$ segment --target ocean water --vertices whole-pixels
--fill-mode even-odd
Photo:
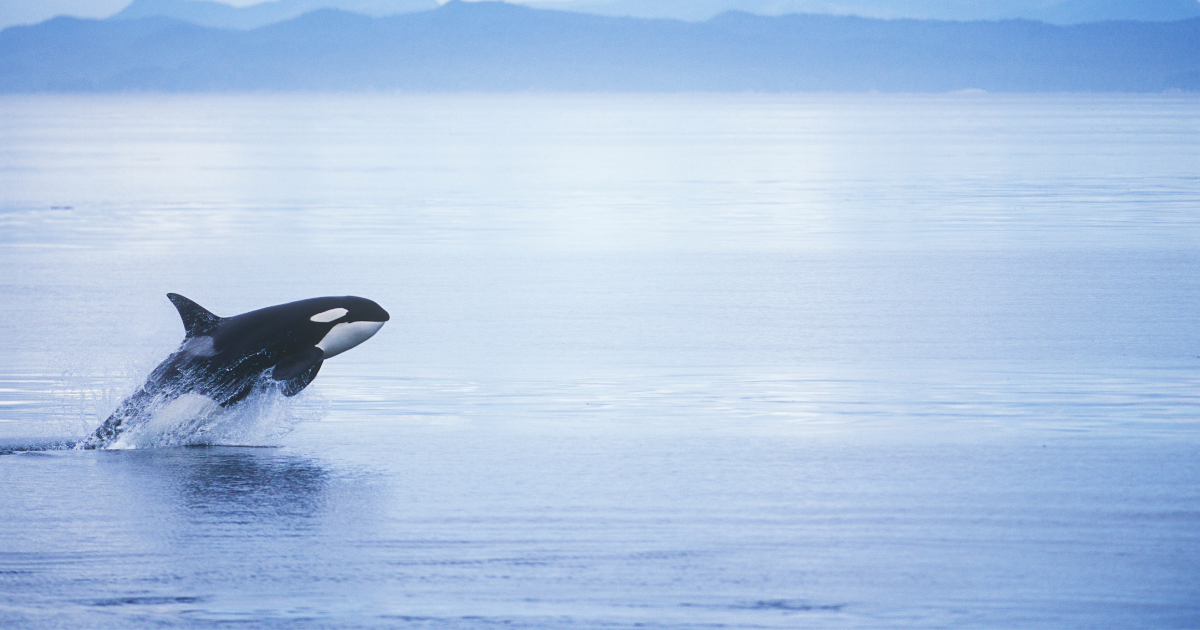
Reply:
[[[1200,101],[1192,96],[588,95],[430,95],[0,96],[0,625],[9,628],[395,628],[1196,627],[1200,622]],[[251,399],[188,446],[120,451],[72,451],[183,337],[166,292],[180,292],[223,316],[317,295],[357,294],[378,301],[393,317],[374,339],[330,361],[300,397]]]

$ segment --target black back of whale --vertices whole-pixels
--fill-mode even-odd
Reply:
[[[388,313],[371,300],[353,296],[313,298],[260,309],[228,318],[220,318],[184,296],[172,293],[167,295],[179,312],[186,331],[185,342],[176,354],[185,354],[179,359],[202,364],[209,370],[235,380],[257,376],[268,367],[273,368],[272,376],[276,381],[289,382],[311,371],[308,381],[314,376],[325,356],[316,345],[336,324],[362,321],[383,322],[389,319]],[[346,309],[346,314],[327,322],[312,321],[312,316],[332,309]],[[297,393],[307,384],[307,380],[295,390],[285,387],[285,392]],[[211,347],[195,339],[211,338]],[[210,396],[222,404],[226,404],[222,397]],[[193,359],[186,356],[188,352],[197,356]]]
[[[223,406],[235,405],[262,383],[266,372],[286,396],[296,395],[312,382],[326,357],[318,345],[335,326],[343,323],[388,321],[389,314],[373,301],[354,296],[320,297],[268,307],[226,318],[219,317],[183,295],[169,293],[168,297],[178,310],[185,329],[185,337],[179,348],[153,370],[142,387],[123,403],[83,446],[96,447],[112,441],[127,423],[151,406],[158,405],[188,393],[200,394]],[[346,312],[328,321],[313,321],[312,316],[340,308]]]

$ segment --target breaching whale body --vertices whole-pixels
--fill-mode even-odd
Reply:
[[[286,396],[295,396],[313,381],[325,360],[356,346],[375,334],[389,318],[389,314],[372,300],[351,296],[314,298],[273,306],[222,319],[184,296],[172,293],[167,296],[178,310],[186,335],[179,348],[153,370],[143,386],[120,404],[96,432],[78,445],[82,448],[104,448],[120,444],[121,436],[163,414],[185,415],[195,419],[208,417],[240,402],[257,389],[276,387]]]

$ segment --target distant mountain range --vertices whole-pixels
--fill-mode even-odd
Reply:
[[[993,20],[1006,19],[1030,19],[1057,24],[1072,24],[1111,20],[1174,21],[1200,16],[1200,3],[1195,0],[1010,0],[1006,1],[966,0],[516,0],[522,4],[542,8],[614,16],[705,21],[730,9],[762,15],[808,14],[849,15],[887,19]],[[438,6],[437,0],[276,0],[239,8],[211,0],[135,0],[112,19],[132,19],[146,17],[168,17],[207,26],[248,29],[283,21],[320,8],[331,8],[378,17],[433,9]]]
[[[0,91],[348,91],[371,90],[456,91],[869,91],[938,92],[974,89],[1002,92],[1157,92],[1171,89],[1200,91],[1200,18],[1168,23],[1112,22],[1064,27],[1029,21],[951,22],[803,15],[769,17],[729,11],[703,23],[656,19],[621,18],[536,9],[493,2],[466,3],[454,1],[434,10],[380,17],[324,9],[251,30],[208,27],[161,17],[98,21],[64,18],[0,31]]]
[[[435,0],[276,0],[243,7],[235,7],[224,3],[207,0],[136,0],[109,19],[126,20],[153,17],[167,17],[200,25],[222,28],[251,29],[288,20],[319,9],[330,8],[376,17],[436,9],[440,4]]]
[[[798,13],[836,15],[852,15],[885,19],[993,20],[1004,19],[1030,19],[1058,24],[1071,24],[1113,20],[1174,21],[1200,16],[1200,2],[1194,0],[834,0],[530,0],[525,3],[541,8],[553,8],[606,15],[703,21],[728,10],[736,10],[763,15],[780,15]],[[332,3],[341,0],[325,0]]]

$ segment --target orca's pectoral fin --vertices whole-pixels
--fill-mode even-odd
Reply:
[[[287,396],[293,396],[305,388],[316,376],[323,362],[324,353],[321,349],[313,346],[300,353],[286,357],[276,364],[272,371],[272,379],[282,382],[282,392]]]
[[[284,395],[289,397],[297,394],[305,388],[314,380],[324,361],[319,361],[301,375],[289,380],[285,381],[281,383],[281,391]]]

